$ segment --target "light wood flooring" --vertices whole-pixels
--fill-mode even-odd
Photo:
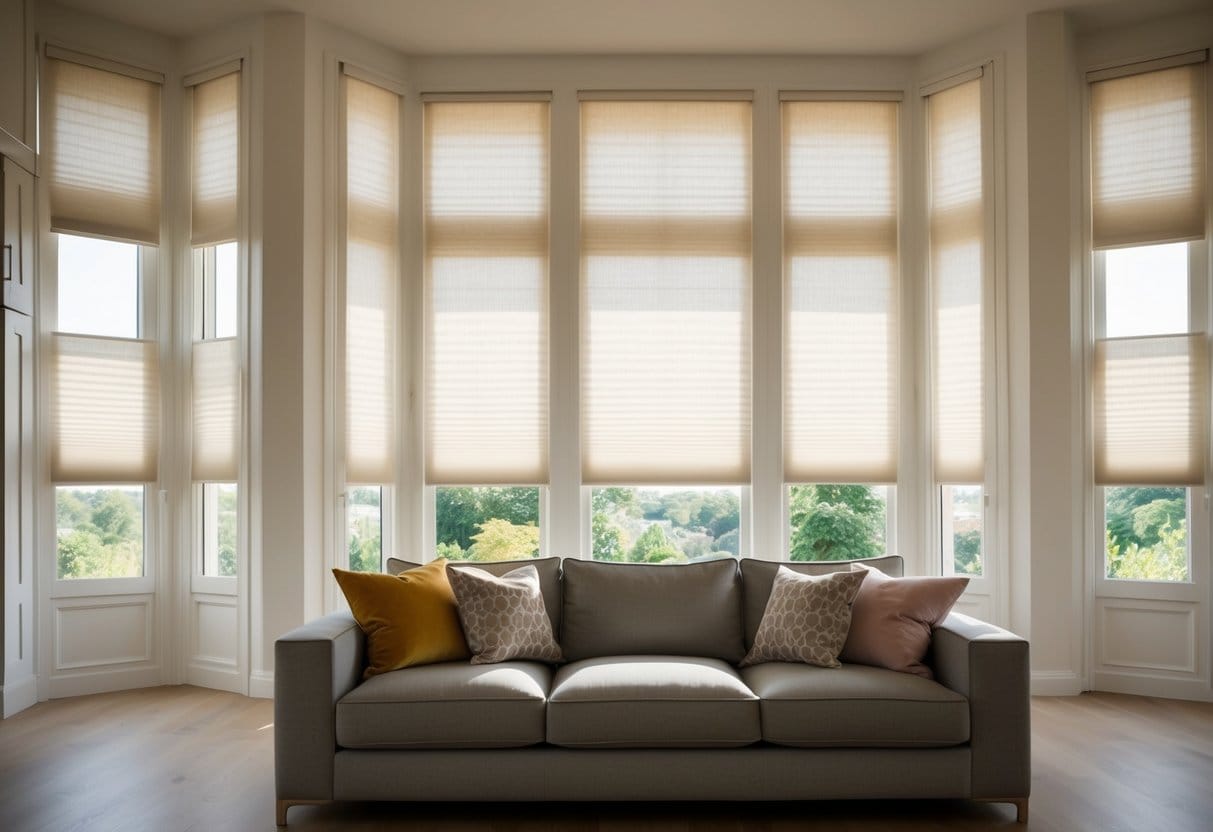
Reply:
[[[960,801],[874,801],[750,804],[437,804],[334,804],[291,808],[289,830],[423,830],[477,832],[652,830],[656,832],[790,832],[794,830],[934,830],[1025,829],[1067,832],[1122,830],[1129,832],[1208,832],[1213,829],[1213,705],[1106,694],[1089,694],[1071,698],[1037,698],[1033,704],[1033,788],[1030,826],[1017,826],[1011,806]],[[52,701],[0,722],[0,831],[9,832],[53,831],[256,832],[273,829],[272,703],[193,687],[166,687]]]

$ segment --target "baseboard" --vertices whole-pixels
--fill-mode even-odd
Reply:
[[[37,703],[37,678],[32,676],[17,682],[11,682],[0,688],[0,699],[2,699],[2,717],[7,718],[28,708]]]
[[[191,662],[186,669],[186,682],[191,685],[243,694],[243,681],[241,676],[235,668],[226,668]]]
[[[1048,670],[1048,671],[1031,671],[1031,694],[1035,696],[1074,696],[1082,693],[1085,688],[1081,677],[1072,671],[1064,671]]]
[[[1185,679],[1144,673],[1096,671],[1093,676],[1093,688],[1097,691],[1204,702],[1213,701],[1213,688],[1206,679]]]
[[[261,698],[272,699],[274,695],[274,675],[272,671],[254,671],[250,674],[249,683],[249,696],[253,698]]]
[[[107,670],[87,672],[66,673],[50,677],[48,685],[48,698],[53,699],[139,688],[156,687],[164,684],[161,668],[154,665],[118,670]]]

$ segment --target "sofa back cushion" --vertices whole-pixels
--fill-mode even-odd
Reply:
[[[898,555],[888,555],[881,557],[857,560],[801,562],[779,562],[748,558],[741,558],[740,567],[744,592],[744,646],[747,651],[753,646],[754,639],[766,608],[779,567],[783,566],[802,574],[818,575],[850,571],[852,562],[875,566],[888,576],[901,577],[903,573],[903,559]]]
[[[561,622],[561,558],[557,557],[500,561],[451,561],[451,565],[475,567],[498,577],[523,566],[532,565],[536,567],[539,575],[540,590],[543,597],[545,607],[552,624],[553,633],[559,633]],[[384,569],[391,575],[419,567],[421,564],[389,556]]]
[[[642,654],[712,657],[735,663],[745,654],[742,642],[742,594],[737,562],[731,558],[685,565],[660,565],[604,563],[568,558],[563,563],[563,608],[560,644],[568,661],[604,656]]]

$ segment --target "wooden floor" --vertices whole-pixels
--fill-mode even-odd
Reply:
[[[191,687],[171,687],[67,699],[41,704],[0,723],[0,831],[23,832],[40,830],[242,832],[273,829],[272,703]],[[1033,701],[1033,790],[1029,830],[1207,832],[1213,828],[1213,705],[1104,694],[1038,699]],[[418,830],[494,832],[537,830],[695,832],[808,830],[944,830],[1017,829],[1010,806],[954,801],[857,801],[789,804],[513,804],[477,805],[338,804],[290,809],[290,830]]]

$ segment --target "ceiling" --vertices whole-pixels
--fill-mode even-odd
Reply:
[[[1210,0],[59,0],[66,5],[174,37],[197,34],[250,15],[273,10],[302,12],[330,22],[409,54],[714,54],[868,54],[915,55],[1030,12],[1067,8],[1080,29],[1098,28],[1210,6]]]

